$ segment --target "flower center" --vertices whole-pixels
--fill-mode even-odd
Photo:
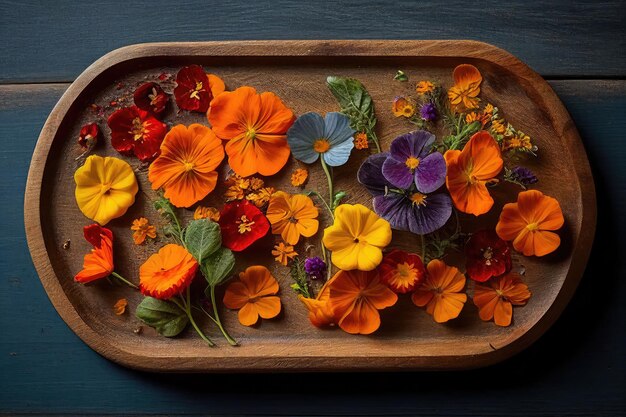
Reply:
[[[323,138],[315,141],[313,145],[314,150],[319,153],[323,153],[327,152],[330,148],[330,144],[328,140]]]
[[[199,92],[202,91],[203,87],[203,83],[199,81],[196,81],[196,85],[195,90],[193,90],[190,94],[190,98],[199,99]]]
[[[109,182],[101,184],[101,194],[106,194],[111,190],[112,186],[113,185]]]
[[[418,205],[425,206],[427,197],[426,195],[418,192],[415,193],[410,196],[410,199],[414,205]]]
[[[416,271],[413,265],[406,262],[397,265],[395,273],[395,278],[401,281],[409,282],[414,280],[416,277]]]
[[[184,164],[185,171],[188,172],[192,171],[194,167],[194,164],[190,162],[185,161]]]
[[[410,169],[412,170],[416,169],[419,165],[420,163],[420,159],[412,156],[405,161],[405,165]]]
[[[248,127],[248,129],[245,134],[245,138],[249,140],[251,140],[255,139],[256,135],[256,130],[252,127]]]
[[[158,98],[158,94],[155,88],[152,88],[152,93],[148,95],[148,97],[151,101],[150,100],[150,105],[156,105],[157,100]]]
[[[533,223],[531,223],[526,226],[527,229],[532,232],[538,229],[539,227],[537,223],[535,222]]]
[[[236,221],[236,224],[238,224],[238,233],[243,234],[252,230],[252,226],[256,223],[255,222],[248,219],[246,215],[242,215],[240,219]]]
[[[483,258],[485,259],[485,263],[488,267],[489,266],[491,265],[491,260],[493,256],[493,250],[491,247],[487,247],[487,248],[483,250]]]
[[[133,119],[132,124],[132,129],[130,132],[133,136],[134,141],[143,140],[144,135],[147,133],[147,122],[142,122],[140,118],[138,117],[137,117]]]

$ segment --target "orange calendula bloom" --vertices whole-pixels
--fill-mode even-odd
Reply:
[[[416,92],[421,95],[422,95],[433,92],[435,87],[433,83],[429,81],[425,80],[424,80],[417,82],[416,88]]]
[[[463,64],[456,67],[453,72],[454,86],[449,89],[448,93],[448,97],[453,108],[460,111],[473,109],[478,107],[478,96],[480,92],[480,85],[482,81],[482,77],[479,71],[475,66],[467,64]]]
[[[315,327],[323,327],[335,325],[336,323],[335,317],[329,301],[330,299],[330,285],[338,275],[336,274],[335,276],[326,282],[320,290],[316,298],[315,299],[307,298],[300,294],[298,298],[305,306],[309,312],[308,318]]]
[[[489,182],[498,182],[495,178],[502,169],[503,163],[499,146],[490,134],[485,131],[480,131],[472,136],[462,151],[456,150],[448,150],[444,155],[447,167],[446,184],[456,208],[460,211],[478,216],[489,211],[493,205],[494,201],[486,187]]]
[[[216,187],[218,175],[216,171],[224,157],[224,150],[221,142],[208,127],[198,124],[193,124],[188,127],[180,124],[173,127],[168,133],[162,143],[160,156],[149,167],[149,179],[154,190],[161,188],[165,190],[164,194],[176,207],[189,207],[207,196]]]
[[[355,134],[354,141],[355,148],[359,150],[368,149],[369,147],[369,143],[367,135],[365,132],[359,132]]]
[[[198,206],[195,211],[193,216],[195,220],[207,218],[215,222],[218,222],[220,218],[220,211],[213,207]]]
[[[118,300],[115,304],[113,308],[114,312],[115,315],[120,316],[124,314],[126,310],[128,303],[127,299],[123,298]]]
[[[404,117],[408,118],[412,117],[415,113],[415,106],[413,102],[408,98],[400,96],[395,98],[392,107],[393,114],[397,117]]]
[[[298,254],[291,245],[286,245],[282,242],[278,243],[280,244],[275,245],[273,251],[272,249],[272,254],[277,262],[287,267],[289,261],[298,255]]]
[[[319,223],[317,219],[318,215],[318,210],[314,205],[313,201],[307,196],[299,194],[292,195],[279,191],[272,195],[267,211],[266,216],[272,227],[272,233],[281,236],[285,242],[291,245],[297,244],[301,236],[307,237],[311,237],[318,231]]]
[[[248,180],[250,181],[249,186],[250,190],[257,191],[264,187],[264,181],[261,179],[257,177],[252,177]]]
[[[93,247],[92,251],[84,256],[83,269],[74,277],[75,281],[85,284],[98,279],[104,278],[112,274],[114,269],[113,256],[113,233],[109,229],[102,227],[97,224],[92,224],[83,228],[85,238]]]
[[[496,232],[501,239],[508,241],[513,241],[513,248],[527,256],[543,256],[556,250],[560,244],[560,236],[552,231],[560,229],[564,223],[564,218],[560,205],[555,198],[547,196],[536,190],[529,190],[518,193],[517,203],[509,203],[504,206],[496,227]]]
[[[253,193],[248,194],[246,197],[247,200],[255,204],[259,208],[265,206],[270,200],[275,191],[274,187],[264,187]]]
[[[489,321],[493,319],[496,325],[501,326],[510,326],[512,318],[512,305],[525,305],[531,294],[526,284],[523,283],[520,276],[512,273],[507,275],[494,278],[484,284],[476,284],[473,301],[475,305],[479,308],[479,316],[484,321]]]
[[[467,299],[467,295],[461,292],[465,286],[466,278],[457,268],[446,265],[443,261],[435,259],[429,262],[427,266],[427,274],[423,283],[418,286],[417,290],[413,293],[412,298],[413,303],[417,306],[422,307],[426,306],[427,313],[433,316],[434,320],[439,323],[446,322],[457,317],[460,313]]]
[[[354,270],[352,271],[339,271],[329,285],[329,301],[338,325],[345,331],[352,334],[371,334],[380,327],[380,319],[379,310],[392,306],[397,302],[398,296],[381,281],[377,269],[367,272]]]
[[[133,236],[134,243],[137,245],[144,243],[147,237],[152,238],[152,239],[156,238],[156,227],[149,224],[149,220],[145,217],[142,217],[134,220],[130,230],[134,231]]]
[[[286,139],[286,132],[295,120],[294,113],[274,94],[267,91],[259,95],[253,87],[243,86],[232,92],[225,92],[218,96],[212,101],[208,114],[208,119],[216,135],[222,139],[227,141],[226,150],[230,167],[240,176],[245,177],[258,173],[267,176],[274,175],[283,168],[290,156],[290,149]]]
[[[308,178],[308,170],[304,169],[297,169],[292,173],[291,178],[291,184],[294,186],[300,186],[304,185],[304,184]]]
[[[164,300],[181,293],[190,285],[195,275],[198,265],[197,261],[194,258],[184,247],[176,244],[167,244],[149,258],[145,263],[141,265],[139,273],[140,279],[140,291],[145,295]]]
[[[239,274],[239,280],[230,284],[226,290],[223,301],[225,306],[230,309],[239,309],[238,317],[239,321],[242,325],[249,326],[256,324],[259,318],[270,319],[275,317],[281,312],[281,305],[280,298],[276,295],[279,290],[279,284],[266,267],[262,266],[250,266],[243,272]]]

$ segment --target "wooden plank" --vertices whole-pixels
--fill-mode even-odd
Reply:
[[[97,58],[116,48],[141,42],[265,39],[473,39],[485,41],[508,50],[544,76],[574,77],[578,76],[593,77],[626,76],[626,9],[621,0],[590,1],[546,0],[508,4],[495,0],[472,2],[458,0],[442,3],[435,0],[390,3],[373,0],[306,2],[291,0],[243,2],[235,0],[206,1],[198,0],[184,0],[176,2],[154,1],[149,3],[105,1],[94,2],[58,1],[53,2],[2,0],[0,4],[0,54],[3,58],[0,83],[71,81]]]
[[[599,213],[596,242],[586,273],[575,296],[555,326],[530,348],[506,362],[490,368],[462,373],[273,375],[158,375],[129,371],[101,358],[79,340],[62,321],[48,300],[31,263],[25,241],[22,220],[22,198],[31,152],[45,119],[67,85],[29,85],[0,87],[0,207],[0,271],[0,328],[4,330],[0,343],[0,384],[2,388],[0,413],[84,413],[251,414],[291,415],[295,414],[340,415],[352,414],[489,416],[493,415],[542,416],[620,415],[626,412],[626,396],[622,388],[626,371],[625,363],[624,302],[626,295],[623,237],[626,233],[623,214],[626,210],[624,136],[626,129],[626,81],[555,81],[551,84],[570,112],[583,138],[596,180]],[[581,332],[581,323],[594,323]]]

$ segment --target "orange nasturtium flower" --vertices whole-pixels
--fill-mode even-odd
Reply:
[[[74,175],[74,179],[76,184],[75,197],[79,208],[84,215],[102,225],[106,225],[110,221],[125,214],[127,210],[134,202],[138,187],[135,175],[130,165],[123,160],[113,157],[103,157],[96,155],[91,155],[86,160],[83,166],[77,169]]]
[[[338,275],[337,273],[335,276],[326,282],[320,290],[316,298],[315,299],[307,298],[300,294],[298,298],[305,306],[309,312],[308,317],[311,323],[315,326],[320,328],[322,327],[335,325],[336,323],[335,317],[329,301],[330,297],[330,285]]]
[[[152,189],[156,190],[162,187],[165,191],[164,195],[177,207],[189,207],[209,194],[216,187],[218,175],[216,170],[224,157],[224,150],[221,142],[208,127],[198,124],[192,124],[188,127],[180,124],[173,127],[166,136],[161,145],[161,154],[149,167],[149,179],[152,184]]]
[[[218,222],[220,218],[220,211],[213,207],[198,206],[194,212],[194,220],[202,219],[207,218],[215,222]]]
[[[225,306],[230,309],[239,309],[238,318],[242,325],[249,326],[256,324],[259,318],[270,319],[275,317],[281,312],[281,305],[280,298],[276,295],[279,290],[279,284],[266,267],[257,265],[248,267],[245,271],[239,274],[239,280],[230,284],[226,290],[223,301]]]
[[[194,258],[184,247],[176,244],[167,244],[149,258],[145,263],[141,265],[139,273],[140,277],[140,291],[145,295],[164,300],[181,293],[190,285],[195,275],[198,265],[197,261]]]
[[[208,114],[208,119],[216,135],[222,139],[228,141],[225,148],[229,159],[229,164],[233,171],[242,177],[246,177],[257,173],[267,176],[274,175],[283,168],[290,156],[290,149],[286,139],[286,132],[295,120],[295,116],[291,110],[285,106],[279,97],[269,91],[259,95],[253,87],[243,86],[232,92],[226,92],[219,95],[212,101]]]
[[[371,334],[380,327],[380,319],[379,310],[392,306],[397,302],[398,296],[381,281],[377,270],[369,271],[355,271],[338,271],[329,286],[329,301],[334,315],[340,328],[348,333],[355,334]]]
[[[449,89],[448,96],[453,109],[461,111],[473,109],[478,107],[478,96],[480,92],[480,85],[482,81],[482,77],[479,71],[475,66],[467,64],[461,64],[455,68],[453,72],[454,86]]]
[[[494,319],[495,324],[499,326],[509,326],[511,323],[513,310],[512,305],[524,305],[531,296],[527,286],[517,274],[511,273],[506,275],[494,278],[483,284],[476,284],[473,301],[475,305],[479,308],[479,316],[484,321],[488,321]]]
[[[281,191],[274,193],[270,199],[266,215],[272,227],[272,233],[281,236],[285,242],[291,245],[297,244],[301,236],[307,237],[311,237],[318,231],[319,223],[317,219],[318,215],[318,210],[314,205],[313,201],[307,196],[299,194],[291,195]]]
[[[527,256],[543,256],[556,250],[560,244],[560,236],[552,231],[560,229],[564,223],[564,218],[560,205],[556,199],[545,195],[537,190],[529,190],[518,193],[517,203],[509,203],[504,206],[496,227],[496,232],[501,239],[508,241],[513,241],[513,248]]]
[[[433,316],[434,320],[438,323],[442,323],[458,317],[467,299],[467,295],[462,292],[466,282],[466,278],[457,268],[448,266],[441,260],[436,259],[428,262],[426,279],[418,286],[416,291],[412,294],[412,300],[414,304],[420,307],[426,306],[427,313]]]
[[[447,167],[446,184],[456,208],[460,211],[478,216],[489,211],[493,205],[494,201],[487,188],[487,184],[498,181],[495,178],[502,169],[503,163],[499,146],[490,134],[485,131],[479,131],[471,137],[462,151],[456,150],[448,150],[444,155]]]
[[[133,236],[134,243],[137,245],[144,243],[147,237],[152,238],[152,239],[156,238],[156,227],[149,224],[149,220],[145,217],[142,217],[134,220],[130,230],[134,231]]]
[[[84,256],[83,269],[74,277],[75,281],[82,283],[88,283],[98,279],[104,278],[112,274],[114,269],[113,254],[113,235],[112,231],[97,224],[92,224],[83,228],[84,237],[94,248]]]

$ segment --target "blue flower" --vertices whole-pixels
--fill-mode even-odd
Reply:
[[[321,155],[325,163],[330,166],[339,166],[346,163],[354,146],[353,139],[354,131],[350,126],[350,118],[338,112],[328,112],[324,118],[316,113],[311,112],[300,115],[287,132],[287,139],[292,153],[296,159],[308,164],[314,163]]]

